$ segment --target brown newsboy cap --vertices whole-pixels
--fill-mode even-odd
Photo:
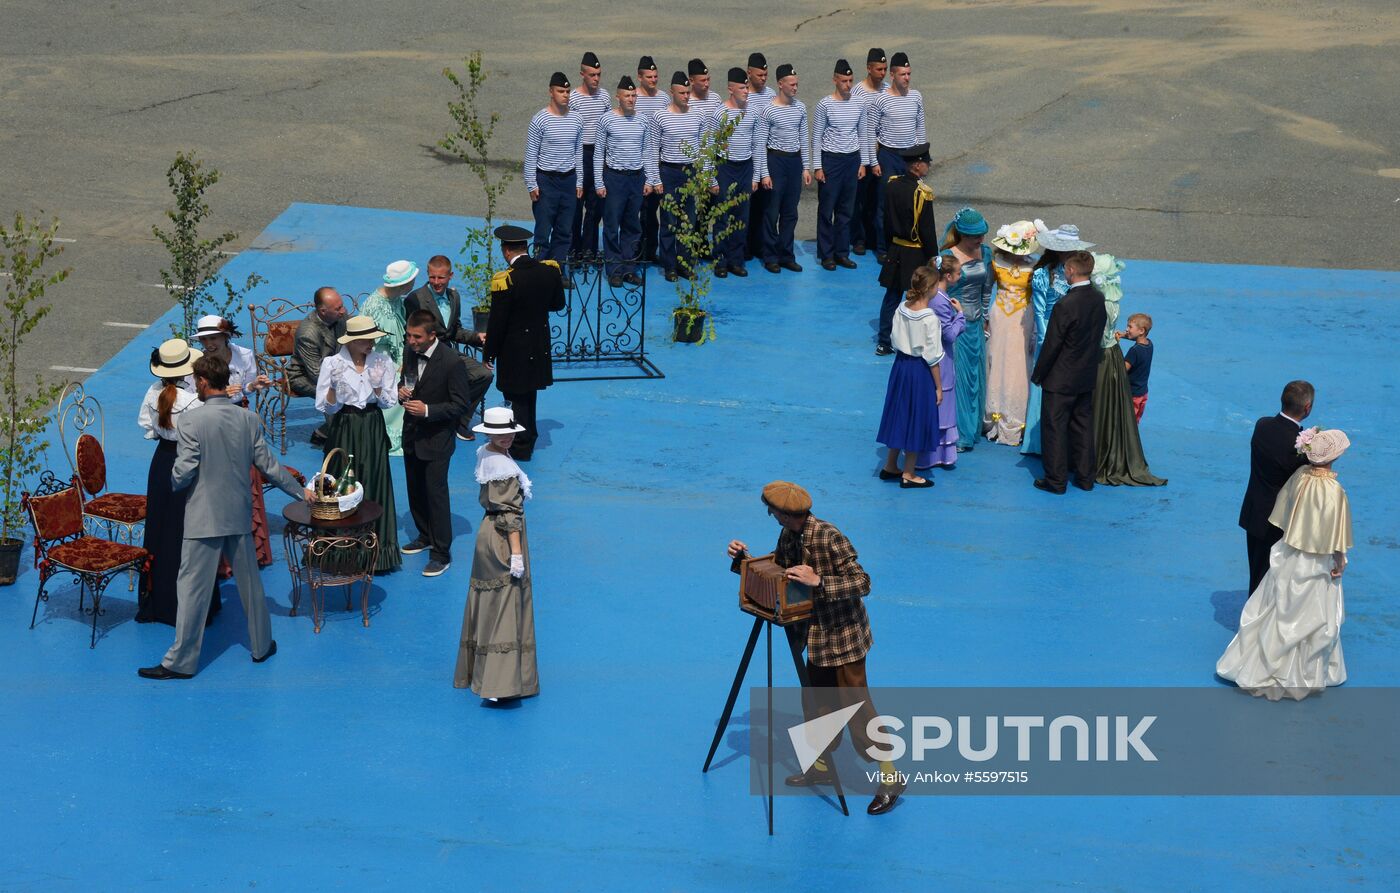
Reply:
[[[771,482],[764,487],[762,493],[762,500],[769,506],[777,510],[792,514],[800,514],[810,511],[812,504],[812,500],[808,492],[800,486],[794,483],[779,480]]]

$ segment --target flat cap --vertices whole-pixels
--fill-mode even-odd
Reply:
[[[598,56],[594,53],[590,51],[583,54],[581,62],[581,67],[586,67],[601,68]]]
[[[882,62],[886,62],[886,55],[883,48],[874,47],[870,49],[867,54],[867,64]]]
[[[792,514],[800,514],[810,511],[813,503],[809,493],[802,487],[794,483],[786,481],[773,481],[763,487],[762,494],[763,502],[774,509]]]
[[[657,70],[657,66],[652,57],[645,55],[640,58],[637,67],[637,71]]]
[[[890,58],[890,65],[892,68],[905,67],[909,67],[910,63],[909,58],[905,52],[897,52]]]
[[[728,70],[727,79],[728,83],[747,83],[747,76],[745,70],[738,67],[733,67]]]
[[[747,64],[749,68],[755,68],[767,70],[768,64],[764,54],[758,52],[750,54]]]
[[[564,73],[556,71],[551,77],[550,82],[550,88],[561,87],[567,88],[571,86],[570,82]]]
[[[680,71],[674,72],[670,82],[671,86],[689,86],[689,80],[686,74]]]
[[[793,65],[786,63],[779,65],[776,70],[776,79],[781,80],[786,77],[796,75],[795,69]]]
[[[690,76],[699,75],[707,75],[709,72],[704,62],[698,58],[694,58],[689,61],[688,66],[688,73]]]
[[[493,233],[496,238],[505,243],[516,243],[527,242],[533,237],[533,233],[529,230],[519,226],[511,225],[503,225],[495,229]]]
[[[632,78],[625,75],[620,78],[616,88],[618,90],[635,90],[636,86]]]
[[[846,59],[842,58],[836,61],[833,73],[837,75],[853,75],[853,71],[850,65]]]

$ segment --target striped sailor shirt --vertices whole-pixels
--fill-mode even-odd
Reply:
[[[570,92],[570,110],[578,113],[583,123],[583,145],[595,145],[597,124],[611,108],[611,97],[607,90],[600,87],[596,93],[589,94],[577,89]]]
[[[863,79],[855,84],[852,90],[852,100],[860,102],[865,108],[863,114],[868,117],[869,113],[869,107],[880,94],[885,90],[886,86],[883,80],[878,88],[872,90]],[[865,121],[863,119],[861,123],[862,129],[861,147],[862,155],[862,164],[871,165],[876,163],[873,153],[867,158],[866,151],[866,141],[864,134]]]
[[[776,96],[776,92],[772,87],[765,85],[762,91],[753,91],[751,88],[747,100],[747,108],[752,111],[756,112],[760,110],[765,106],[771,103]]]
[[[601,171],[606,167],[622,171],[637,171],[643,169],[643,153],[645,140],[646,120],[639,114],[627,116],[616,110],[609,110],[598,123],[595,150],[595,173]],[[595,179],[595,183],[601,183],[601,179]]]
[[[529,124],[523,170],[523,179],[528,192],[538,189],[537,171],[561,173],[572,171],[576,174],[576,188],[582,188],[583,181],[582,140],[583,127],[580,117],[573,111],[561,116],[553,114],[547,107],[536,114]]]
[[[636,95],[635,111],[640,119],[647,120],[656,112],[666,109],[671,102],[669,92],[660,89],[654,96],[649,96],[639,89]]]
[[[731,120],[738,119],[728,140],[727,150],[723,154],[724,159],[731,162],[740,162],[750,160],[753,156],[753,139],[755,124],[758,116],[756,112],[745,109],[733,109],[722,103],[711,115],[706,123],[707,131],[712,133],[718,131],[721,125]]]
[[[806,107],[800,100],[795,99],[789,104],[769,103],[760,112],[755,127],[755,147],[761,151],[755,151],[755,166],[758,179],[769,176],[767,160],[767,149],[789,152],[800,152],[804,170],[811,168],[808,134],[808,123]]]
[[[692,110],[684,112],[674,112],[669,107],[653,114],[647,124],[644,158],[647,172],[647,183],[654,186],[661,184],[660,173],[660,161],[675,164],[690,164],[696,161],[696,149],[700,144],[704,118]]]
[[[813,169],[822,169],[822,152],[841,154],[861,152],[861,145],[859,129],[864,109],[863,103],[853,98],[848,100],[838,100],[829,95],[820,100],[816,108],[813,125]]]
[[[700,114],[703,120],[707,120],[723,103],[725,98],[712,89],[704,99],[699,99],[692,93],[689,103],[689,108]]]
[[[863,142],[871,158],[875,157],[878,144],[893,149],[903,149],[926,141],[926,132],[923,100],[920,91],[911,88],[905,96],[900,96],[888,89],[872,101],[864,119]]]

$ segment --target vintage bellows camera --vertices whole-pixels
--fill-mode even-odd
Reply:
[[[771,554],[757,557],[743,557],[736,560],[740,577],[739,606],[742,611],[768,620],[780,625],[788,625],[808,618],[812,610],[811,587],[786,578],[786,569],[778,565]]]

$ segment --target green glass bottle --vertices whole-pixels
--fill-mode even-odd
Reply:
[[[343,496],[347,495],[353,491],[355,487],[355,478],[353,470],[353,466],[354,454],[349,454],[346,466],[344,471],[340,478],[336,493],[337,496]]]

